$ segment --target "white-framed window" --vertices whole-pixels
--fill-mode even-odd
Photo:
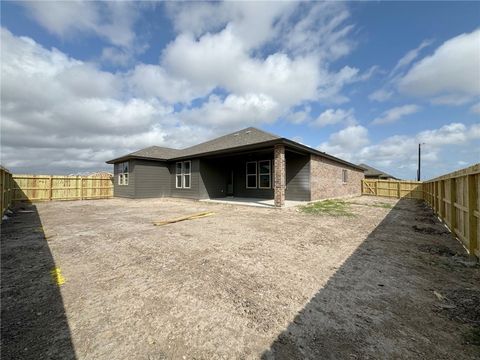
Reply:
[[[258,187],[261,189],[270,189],[271,187],[271,161],[269,160],[260,160],[262,161],[258,161],[258,174],[259,172],[258,179],[259,177],[258,183]]]
[[[118,180],[118,185],[128,185],[129,175],[129,163],[127,160],[126,162],[122,162],[117,164]]]
[[[191,188],[191,162],[189,159],[188,161],[178,162],[176,164],[176,176],[175,180],[176,184],[176,188],[184,188],[188,189]]]
[[[348,174],[346,169],[342,169],[342,181],[345,185],[347,183],[348,179]]]
[[[253,189],[257,188],[257,162],[255,161],[251,161],[246,163],[246,188],[249,189]]]

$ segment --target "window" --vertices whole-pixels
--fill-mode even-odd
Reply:
[[[247,162],[246,165],[246,188],[257,188],[257,163],[258,162],[255,161],[251,162]]]
[[[269,160],[263,160],[258,162],[259,174],[259,188],[264,189],[269,189],[271,186],[271,161]]]
[[[187,189],[191,187],[191,161],[185,161],[181,162],[177,162],[176,165],[176,188],[187,188]]]
[[[125,162],[119,163],[117,164],[118,180],[118,185],[128,185],[129,171],[129,162],[127,161]]]
[[[346,184],[348,180],[348,177],[347,170],[343,169],[342,172],[342,180],[344,184]]]

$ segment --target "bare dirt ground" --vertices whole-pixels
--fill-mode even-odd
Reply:
[[[18,207],[13,217],[2,224],[1,244],[2,316],[2,358],[57,359],[381,359],[389,358],[416,359],[471,359],[480,357],[480,347],[475,345],[480,318],[480,267],[469,266],[464,250],[423,204],[415,201],[364,197],[350,199],[353,216],[341,217],[304,214],[295,209],[278,210],[170,199],[129,200],[123,199],[42,203]],[[151,222],[201,211],[215,211],[214,216],[157,227]],[[60,271],[55,277],[50,272],[56,268]]]

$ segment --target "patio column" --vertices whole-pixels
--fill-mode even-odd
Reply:
[[[285,190],[286,178],[285,155],[285,148],[283,144],[279,144],[274,146],[274,203],[276,207],[280,207],[284,206],[285,200]]]

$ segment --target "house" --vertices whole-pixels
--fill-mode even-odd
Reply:
[[[362,164],[357,165],[360,167],[364,169],[365,171],[365,178],[368,179],[373,179],[392,180],[399,180],[399,179],[387,173],[383,172],[368,165],[362,163]]]
[[[361,194],[361,181],[364,177],[363,168],[291,140],[251,127],[181,150],[163,147],[153,146],[107,161],[108,164],[114,164],[114,196],[136,198],[159,197],[177,197],[199,199],[233,197],[273,199],[275,206],[283,206],[286,200],[310,201],[327,198]]]

